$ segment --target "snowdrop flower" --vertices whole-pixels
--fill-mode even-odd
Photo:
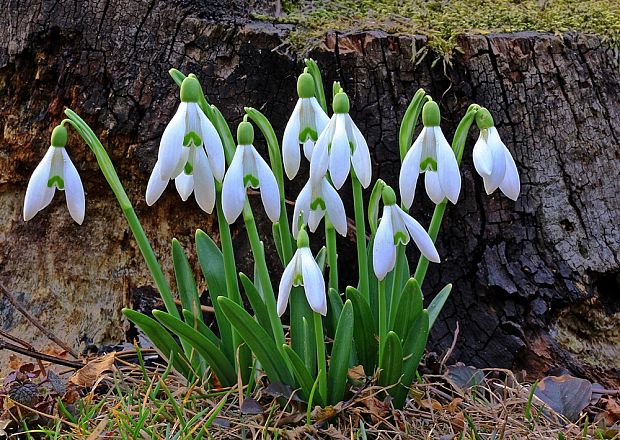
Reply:
[[[215,179],[222,182],[225,167],[223,145],[215,128],[200,108],[198,102],[201,92],[200,85],[194,77],[186,77],[181,86],[181,103],[176,113],[164,131],[160,144],[157,162],[153,170],[148,183],[146,193],[146,201],[149,206],[157,201],[165,189],[169,180],[175,179],[175,185],[179,194],[185,202],[194,191],[196,200],[201,209],[208,213],[212,212],[215,202]]]
[[[397,251],[397,245],[401,243],[406,245],[411,237],[426,259],[439,264],[440,259],[434,244],[427,232],[418,222],[405,212],[396,204],[396,196],[392,188],[386,185],[383,190],[382,197],[385,207],[374,239],[373,252],[373,263],[374,271],[378,279],[382,280],[395,266]]]
[[[277,312],[280,317],[286,309],[291,290],[293,286],[303,286],[308,303],[313,311],[325,316],[327,312],[327,306],[325,286],[323,275],[309,247],[309,239],[307,233],[302,229],[299,233],[297,241],[297,250],[284,271],[280,282],[277,303]]]
[[[34,217],[37,213],[49,205],[57,189],[65,191],[66,202],[70,215],[78,224],[82,224],[85,214],[85,198],[83,186],[79,175],[65,149],[67,138],[67,129],[61,125],[54,128],[51,138],[50,146],[45,155],[33,172],[27,187],[24,203],[23,220],[27,221]]]
[[[520,181],[515,162],[506,146],[501,140],[498,132],[494,125],[493,119],[490,113],[487,109],[483,108],[476,115],[476,121],[480,131],[480,135],[473,149],[473,160],[476,171],[483,177],[484,185],[487,194],[492,194],[498,187],[508,197],[513,200],[517,200],[520,190]]]
[[[349,115],[350,104],[348,96],[342,91],[335,95],[333,102],[334,113],[327,126],[318,138],[311,161],[310,170],[310,177],[317,184],[329,169],[331,179],[336,189],[340,189],[346,180],[352,164],[355,173],[363,187],[367,188],[370,183],[372,174],[370,156],[367,143],[362,134]]]
[[[308,224],[310,231],[314,232],[323,217],[327,212],[327,217],[333,225],[335,230],[342,235],[346,237],[347,229],[347,220],[344,205],[336,190],[334,189],[325,176],[315,185],[310,178],[302,189],[295,203],[293,218],[293,234],[296,239],[299,229],[299,219],[301,215],[304,224]]]
[[[246,198],[246,191],[249,186],[255,189],[260,188],[261,198],[267,214],[271,221],[275,223],[279,220],[280,212],[280,192],[275,176],[267,163],[259,154],[253,145],[254,131],[252,124],[247,122],[247,115],[239,125],[237,135],[238,144],[232,161],[224,179],[222,191],[222,206],[224,215],[228,223],[232,224],[242,212]]]
[[[402,202],[407,209],[412,206],[419,173],[425,173],[425,181],[426,191],[430,199],[436,204],[441,203],[446,197],[453,203],[457,202],[461,186],[461,178],[457,161],[453,151],[440,128],[440,113],[438,105],[431,100],[424,105],[422,115],[424,127],[403,160],[399,178],[399,185]]]
[[[298,77],[297,90],[299,98],[285,129],[282,143],[284,168],[289,179],[293,179],[297,175],[300,165],[301,156],[300,151],[300,144],[303,145],[304,156],[310,161],[314,149],[315,143],[322,132],[329,122],[329,118],[320,105],[315,97],[315,87],[313,77],[305,71]]]

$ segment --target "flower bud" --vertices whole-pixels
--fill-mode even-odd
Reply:
[[[189,76],[183,80],[180,89],[180,98],[182,102],[189,102],[196,103],[199,101],[201,94],[201,87],[198,81],[195,77]]]
[[[349,113],[350,107],[350,103],[347,94],[343,92],[339,92],[334,96],[333,101],[333,109],[334,113],[339,114],[345,114]]]
[[[299,98],[310,98],[315,96],[315,89],[314,80],[311,74],[304,72],[298,77],[297,86],[297,91]]]
[[[65,147],[67,142],[67,130],[64,126],[60,125],[55,127],[52,133],[50,145],[56,147]]]
[[[251,123],[244,120],[244,121],[239,124],[237,131],[237,140],[239,145],[252,145],[254,140],[254,129]]]
[[[477,111],[476,116],[476,123],[479,129],[482,130],[490,128],[495,126],[493,118],[491,114],[488,109],[483,107]]]
[[[439,107],[437,103],[433,101],[428,101],[424,106],[422,112],[422,119],[424,127],[435,127],[440,125],[440,112]]]

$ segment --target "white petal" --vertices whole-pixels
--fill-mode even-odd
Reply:
[[[315,116],[315,122],[317,130],[317,135],[318,137],[327,126],[329,122],[330,118],[328,116],[322,108],[315,97],[309,98],[313,108]]]
[[[322,191],[323,199],[325,202],[327,214],[336,231],[343,236],[346,236],[347,232],[347,220],[344,205],[338,193],[329,183],[325,178],[322,185]]]
[[[64,161],[63,178],[64,176],[66,202],[70,214],[74,220],[81,225],[84,219],[85,213],[85,198],[83,186],[77,170],[70,159],[65,149],[62,147],[62,153]]]
[[[363,187],[366,188],[370,185],[372,174],[371,159],[369,149],[366,141],[362,133],[352,120],[348,114],[346,116],[350,124],[354,138],[355,147],[351,159],[356,175]]]
[[[244,146],[237,146],[233,159],[224,178],[222,190],[222,206],[225,218],[230,225],[235,221],[242,212],[246,197],[246,189],[244,183],[244,170],[243,166]]]
[[[183,201],[187,201],[194,189],[194,179],[193,175],[188,175],[184,171],[175,178],[175,186],[180,196]]]
[[[442,190],[450,201],[455,204],[459,196],[461,185],[461,178],[457,161],[453,151],[439,127],[434,127],[435,132],[437,159],[437,171]]]
[[[503,181],[506,171],[506,161],[505,154],[506,148],[500,138],[496,128],[492,127],[488,129],[488,137],[487,144],[492,154],[493,164],[493,169],[488,184],[487,193],[495,191]],[[485,187],[487,186],[485,181]]]
[[[146,194],[146,203],[150,206],[154,204],[159,198],[163,192],[166,188],[169,180],[168,179],[164,180],[161,179],[160,166],[158,161],[153,169],[147,185]]]
[[[376,232],[373,247],[373,266],[375,274],[379,280],[384,279],[387,274],[393,269],[396,261],[396,247],[394,244],[394,234],[392,226],[392,221],[391,206],[385,206],[382,217]]]
[[[50,146],[40,163],[36,167],[29,181],[26,192],[24,202],[24,220],[27,221],[34,217],[38,212],[48,206],[52,199],[55,192],[55,186],[51,188],[47,186],[50,176],[52,160],[56,147]]]
[[[425,171],[425,186],[427,194],[434,204],[438,204],[442,202],[446,197],[443,191],[439,180],[438,173],[433,171]]]
[[[325,316],[327,312],[327,306],[324,277],[309,248],[305,247],[298,250],[301,260],[303,283],[306,297],[310,306],[313,311],[322,315]]]
[[[318,185],[323,177],[324,177],[327,171],[329,163],[329,150],[328,146],[331,141],[332,134],[335,124],[335,115],[334,115],[327,126],[319,136],[315,145],[310,163],[310,178],[314,185]]]
[[[349,173],[351,162],[351,153],[348,136],[347,135],[345,114],[336,114],[335,130],[331,145],[331,150],[329,154],[329,170],[332,181],[336,189],[340,189],[346,181]]]
[[[408,230],[411,237],[421,252],[428,260],[436,263],[440,263],[440,258],[433,242],[424,228],[413,218],[399,208],[397,208],[400,215]]]
[[[208,159],[203,149],[201,147],[196,153],[193,173],[194,179],[194,194],[196,201],[201,209],[210,215],[214,207],[216,198],[214,178]]]
[[[508,197],[513,200],[516,200],[518,198],[520,191],[520,180],[516,164],[513,158],[508,149],[504,146],[505,150],[504,154],[506,162],[506,167],[504,179],[500,186],[500,190]]]
[[[303,220],[304,224],[308,224],[308,217],[310,212],[311,196],[312,190],[310,180],[304,186],[300,192],[295,203],[293,216],[292,231],[293,236],[296,240],[300,226],[299,223],[299,217],[303,212]]]
[[[289,179],[292,180],[297,175],[300,165],[301,158],[299,137],[300,125],[300,119],[299,115],[301,106],[301,99],[299,99],[286,126],[282,142],[282,153],[285,171]]]
[[[305,157],[309,160],[311,159],[314,148],[315,143],[311,139],[307,139],[303,144],[303,150]]]
[[[294,255],[289,263],[286,267],[283,273],[280,281],[277,302],[277,312],[279,316],[283,315],[286,309],[291,289],[293,284],[294,276],[294,272],[297,260],[299,256],[299,249]]]
[[[158,155],[158,161],[160,165],[161,180],[168,180],[177,177],[175,173],[178,169],[179,162],[182,162],[183,139],[185,134],[186,124],[187,103],[182,102],[179,106],[177,111],[165,129],[161,140]]]
[[[424,127],[422,131],[405,156],[401,168],[399,178],[399,187],[402,203],[408,208],[410,208],[413,202],[418,178],[420,171],[420,165],[422,150],[423,138],[427,129]]]
[[[482,132],[479,137],[474,146],[472,155],[473,157],[474,166],[479,175],[480,175],[484,178],[490,176],[493,170],[493,156],[491,151],[487,144],[487,140],[483,137]]]
[[[225,168],[225,159],[222,141],[221,140],[217,131],[211,122],[202,111],[198,105],[196,107],[200,122],[200,127],[202,139],[206,152],[213,176],[220,182],[221,182],[224,176]]]
[[[275,177],[271,169],[264,159],[260,155],[252,145],[251,150],[254,156],[258,175],[261,198],[267,214],[271,221],[274,223],[279,220],[281,204],[280,203],[280,194],[278,185]]]
[[[314,210],[309,211],[308,218],[308,227],[311,232],[315,232],[317,228],[325,214],[325,211],[319,208]]]

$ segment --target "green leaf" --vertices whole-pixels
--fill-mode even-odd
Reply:
[[[234,360],[235,356],[232,339],[232,329],[230,324],[223,313],[217,299],[220,296],[227,296],[225,273],[223,255],[217,246],[209,236],[201,230],[197,230],[195,235],[197,256],[200,266],[208,285],[208,292],[215,310],[216,319],[224,350],[229,360]]]
[[[274,339],[269,316],[267,308],[257,288],[245,274],[241,273],[239,275],[247,297],[254,312],[258,322],[269,335],[270,339]]]
[[[197,290],[194,275],[181,245],[177,239],[172,239],[172,253],[175,276],[179,292],[179,296],[183,308],[192,312],[193,317],[198,319],[202,322],[203,318],[200,306],[200,299]]]
[[[324,245],[316,255],[315,260],[321,271],[322,273],[324,270],[326,265],[327,253],[327,249]]]
[[[409,330],[413,322],[417,319],[423,308],[423,298],[421,290],[417,282],[414,278],[410,278],[405,285],[401,294],[397,309],[390,317],[391,321],[390,328],[403,340],[408,336]]]
[[[402,387],[398,387],[393,394],[395,407],[399,408],[403,406],[410,387],[413,381],[420,361],[424,353],[429,333],[429,315],[427,310],[423,310],[419,317],[415,320],[403,345],[404,363],[403,361],[401,383]]]
[[[364,367],[365,372],[370,375],[374,372],[377,361],[378,346],[371,309],[369,305],[357,289],[349,286],[346,290],[347,299],[352,302],[354,317],[354,340],[358,358]]]
[[[214,344],[220,348],[222,343],[218,337],[204,322],[197,319],[194,316],[189,310],[183,310],[183,314],[185,322],[200,333],[207,338]]]
[[[380,203],[383,190],[386,184],[382,179],[378,179],[373,187],[369,200],[368,207],[368,220],[372,235],[376,232],[378,226],[379,208]]]
[[[230,165],[236,149],[236,144],[228,124],[219,109],[215,105],[211,105],[212,119],[211,121],[216,129],[222,141],[227,164]]]
[[[272,232],[277,253],[279,258],[283,265],[285,264],[285,261],[282,248],[282,245],[279,222],[277,222],[272,224]]]
[[[450,294],[452,288],[452,284],[447,284],[434,298],[431,302],[428,308],[429,320],[429,330],[432,328],[435,322]]]
[[[335,333],[343,306],[343,302],[339,292],[332,288],[329,288],[327,297],[328,301],[328,312],[325,318],[325,323],[327,335],[330,337],[334,337]]]
[[[335,404],[343,400],[349,365],[350,354],[352,348],[353,338],[354,318],[353,307],[351,301],[347,300],[344,305],[342,310],[334,338],[328,375],[328,388],[330,391],[330,403]]]
[[[286,365],[288,365],[274,341],[265,331],[243,308],[227,298],[219,296],[218,300],[224,313],[233,326],[250,348],[260,363],[272,382],[280,382],[293,385],[291,374]]]
[[[186,340],[205,360],[221,383],[225,386],[231,386],[235,384],[237,380],[234,367],[231,363],[218,347],[206,337],[182,321],[165,312],[156,310],[152,313],[161,323],[180,338]]]
[[[308,321],[305,316],[302,319],[302,325],[301,329],[302,333],[302,337],[304,342],[303,349],[304,351],[300,357],[304,362],[307,369],[313,377],[316,373],[317,366],[316,359],[317,353],[315,344],[313,343],[315,339],[314,332],[310,327]]]
[[[385,343],[385,347],[382,362],[379,369],[381,370],[378,382],[380,386],[389,387],[398,383],[402,374],[403,360],[403,350],[400,339],[396,333],[390,331],[387,335]],[[394,387],[390,389],[390,394],[393,389],[398,387]]]
[[[324,88],[322,79],[320,71],[317,64],[313,59],[309,58],[304,60],[306,65],[308,69],[308,73],[312,75],[314,81],[315,87],[315,95],[317,100],[325,112],[327,114],[327,106]]]
[[[314,385],[314,380],[311,374],[308,370],[303,361],[295,351],[289,346],[283,343],[283,350],[289,359],[295,377],[300,386],[302,393],[302,398],[308,400]],[[323,400],[319,398],[319,404],[323,404]]]
[[[378,280],[374,272],[373,259],[374,233],[373,233],[369,242],[367,250],[368,252],[368,256],[367,260],[369,277],[369,303],[374,325],[374,330],[375,334],[378,334]]]
[[[168,71],[169,74],[177,85],[178,86],[180,87],[183,81],[186,77],[184,74],[175,68],[173,68]]]
[[[408,107],[402,120],[399,132],[399,142],[400,158],[402,163],[408,150],[412,146],[413,138],[413,134],[417,124],[418,119],[424,105],[426,93],[423,89],[418,89]]]
[[[149,339],[165,359],[172,353],[172,359],[168,358],[172,363],[175,369],[191,382],[196,379],[195,373],[191,370],[189,361],[184,355],[181,348],[167,330],[155,320],[142,313],[127,308],[123,308],[122,313],[142,331]]]
[[[395,318],[398,308],[402,291],[409,278],[409,267],[407,257],[405,251],[405,245],[399,244],[397,247],[397,253],[395,267],[392,274],[391,284],[387,284],[387,286],[391,286],[388,297],[390,298],[388,302],[390,306],[389,313],[389,319],[391,324]]]

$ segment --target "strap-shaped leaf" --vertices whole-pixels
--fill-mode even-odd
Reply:
[[[432,329],[435,322],[450,294],[452,288],[452,284],[447,284],[433,299],[430,304],[428,308],[429,320],[429,330]]]
[[[202,322],[203,318],[200,306],[200,301],[196,286],[193,272],[190,266],[184,251],[177,239],[172,239],[172,253],[175,276],[179,293],[179,297],[183,308],[192,312],[194,318],[198,319]]]
[[[396,333],[390,331],[387,335],[384,349],[382,362],[380,366],[381,371],[379,378],[379,385],[386,387],[390,387],[398,382],[401,378],[403,363],[403,350],[400,339]]]
[[[156,310],[152,313],[164,326],[174,333],[180,338],[187,341],[205,360],[221,383],[226,386],[230,386],[236,383],[236,376],[234,367],[221,350],[206,337],[182,321],[165,312]]]
[[[429,316],[427,310],[423,310],[419,317],[415,320],[403,345],[403,349],[404,359],[402,369],[401,386],[392,394],[395,399],[395,407],[401,407],[403,405],[419,364],[424,352],[428,338],[429,330]]]
[[[208,339],[214,344],[220,348],[222,343],[218,337],[204,322],[199,320],[194,317],[193,313],[188,310],[184,309],[182,312],[185,322],[196,330]]]
[[[347,300],[343,307],[338,324],[335,335],[332,349],[328,375],[328,386],[331,404],[335,404],[343,400],[346,383],[353,340],[354,317],[353,308],[351,301]]]
[[[358,358],[364,367],[366,374],[371,375],[376,367],[378,347],[372,313],[369,305],[356,288],[348,286],[346,291],[347,299],[352,302],[354,317],[354,340]]]
[[[300,386],[302,393],[302,398],[308,400],[315,382],[312,376],[304,364],[303,360],[297,354],[289,345],[283,344],[283,350],[289,359],[295,377]],[[321,397],[319,397],[317,404],[322,405],[323,401]],[[316,393],[315,398],[316,400]]]
[[[279,222],[277,222],[272,224],[272,232],[277,253],[281,263],[284,265],[284,257],[282,247],[282,239],[280,231],[280,227]]]
[[[412,146],[413,138],[413,134],[416,127],[419,116],[422,110],[426,93],[423,89],[418,89],[408,107],[402,120],[399,132],[399,144],[400,158],[402,163],[408,150]]]
[[[409,330],[413,322],[417,319],[423,308],[423,298],[421,290],[415,278],[410,278],[405,285],[400,296],[400,300],[396,309],[390,316],[390,328],[403,340],[408,336]]]
[[[276,346],[274,341],[267,333],[243,308],[227,298],[219,296],[218,300],[224,313],[234,328],[240,335],[250,348],[260,363],[272,382],[282,382],[290,385],[294,385],[291,374],[279,348]]]
[[[272,340],[274,339],[269,316],[266,306],[257,288],[245,274],[240,273],[239,276],[251,306],[258,322],[267,333]]]
[[[181,373],[189,382],[193,382],[196,377],[190,367],[190,363],[183,353],[181,348],[167,330],[155,320],[144,314],[125,307],[121,312],[147,336],[163,357],[167,358],[172,354],[173,359],[168,359],[169,363],[171,361],[175,369]]]
[[[217,300],[218,296],[227,296],[223,255],[217,246],[209,236],[201,230],[197,230],[195,237],[197,254],[200,267],[207,282],[209,295],[215,310],[216,319],[224,350],[229,360],[233,360],[235,355],[233,351],[232,334],[232,330],[229,322],[223,313]]]
[[[368,220],[371,232],[374,236],[378,226],[379,206],[383,190],[386,184],[382,179],[378,179],[373,187],[369,200],[368,207]]]
[[[322,273],[324,270],[326,265],[327,255],[327,249],[324,245],[316,255],[315,259]]]
[[[343,302],[339,292],[333,288],[329,288],[327,297],[328,301],[328,312],[325,318],[325,322],[326,330],[328,336],[333,338],[337,327],[340,316],[343,306]]]
[[[317,64],[313,59],[309,58],[304,60],[309,72],[312,76],[314,81],[315,87],[315,95],[317,100],[325,112],[327,113],[327,106],[324,88],[322,79],[320,71]]]

